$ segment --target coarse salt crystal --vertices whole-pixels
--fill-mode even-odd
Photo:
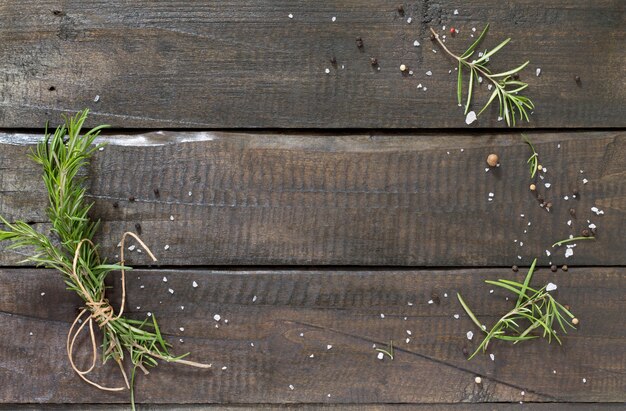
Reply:
[[[487,195],[489,195],[489,197],[494,197],[494,194],[495,193],[491,192]]]
[[[327,345],[327,350],[333,349],[331,348],[334,347],[330,344]]]
[[[589,181],[585,178],[581,181],[583,181],[583,184],[587,184],[588,182]]]
[[[385,317],[386,316],[382,313],[381,312],[380,316],[383,320]]]
[[[330,69],[328,68],[326,68],[325,71],[326,74],[329,74],[330,73]]]
[[[551,282],[546,286],[546,291],[552,291],[557,289],[557,285]]]
[[[334,15],[331,19],[332,22],[335,22],[336,21],[336,17]]]
[[[410,17],[408,19],[407,17],[407,22],[409,25],[412,21],[412,18]]]
[[[582,378],[582,382],[585,383],[587,382],[587,379],[586,378]]]
[[[432,70],[431,72],[430,70],[425,73],[427,76],[432,76]]]
[[[294,390],[295,387],[293,387],[295,386],[290,384],[289,386],[290,390]]]
[[[131,251],[135,250],[136,246],[134,245],[132,245],[128,247],[128,250]]]
[[[184,332],[185,328],[184,330],[184,327],[181,327],[179,328],[181,332]]]
[[[492,352],[491,354],[489,354],[491,360],[494,361],[495,361],[495,356]]]
[[[470,111],[467,115],[465,121],[467,125],[469,125],[476,121],[477,117],[475,112],[474,111]]]
[[[408,344],[410,342],[410,338],[406,338],[405,342]]]
[[[95,99],[92,101],[97,102],[100,100],[100,96],[98,95],[97,95],[93,98]]]
[[[223,366],[222,369],[223,370],[227,370],[227,366]]]
[[[428,304],[433,304],[434,302],[432,299],[428,301]]]
[[[417,40],[415,40],[413,44],[415,47],[419,47],[420,45],[419,41]]]
[[[466,335],[468,340],[472,340],[472,339],[474,335],[475,334],[471,331],[468,331]]]
[[[591,229],[595,229],[596,227],[596,225],[592,223],[587,226]]]
[[[167,244],[164,246],[164,250],[169,250],[170,246],[171,245]]]
[[[455,9],[453,13],[454,15],[458,15],[459,14],[458,9]]]
[[[170,220],[173,221],[174,221],[174,216],[172,215],[170,215]]]
[[[255,296],[254,294],[252,301],[252,302],[256,302],[257,298],[256,294]]]
[[[550,188],[551,187],[551,183],[544,183],[544,184],[546,188]]]
[[[384,358],[384,354],[381,352],[380,351],[377,355],[377,357],[379,360],[383,360]]]
[[[604,211],[599,209],[595,206],[591,208],[591,211],[595,213],[596,215],[600,215],[604,214]]]
[[[536,76],[539,77],[541,73],[541,68],[537,68],[536,71]]]
[[[213,318],[215,321],[219,321],[221,320],[221,316],[219,314],[215,314],[213,317]]]
[[[459,319],[460,315],[459,317],[459,314],[455,314],[452,316],[456,319]]]
[[[550,256],[551,254],[552,253],[548,250],[545,250],[547,256]]]
[[[288,14],[288,16],[291,20],[293,18],[293,14],[289,13],[291,14]]]
[[[570,221],[569,219],[567,222],[567,225],[571,227],[572,223],[571,219]]]
[[[170,288],[168,290],[170,294],[174,294],[174,290]]]
[[[572,248],[568,248],[565,252],[565,257],[568,258],[572,256],[573,256],[574,253]]]
[[[198,287],[198,283],[195,281],[192,282],[192,287],[195,288],[197,288]]]
[[[162,280],[163,282],[167,282],[168,281],[167,277],[164,276]]]

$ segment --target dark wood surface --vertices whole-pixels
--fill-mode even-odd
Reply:
[[[453,62],[429,41],[429,27],[448,32],[447,46],[461,54],[487,22],[492,27],[483,47],[492,47],[509,36],[513,41],[490,62],[494,69],[507,70],[527,60],[532,61],[521,77],[530,84],[528,94],[538,106],[528,127],[622,127],[626,125],[626,87],[623,77],[626,14],[624,1],[528,0],[425,1],[404,3],[405,16],[398,15],[396,2],[377,0],[294,1],[284,0],[191,1],[181,0],[164,2],[111,0],[104,1],[8,0],[0,5],[0,74],[0,127],[38,128],[48,119],[54,121],[62,114],[89,107],[93,110],[92,124],[106,122],[118,127],[215,128],[422,128],[465,127],[465,117],[456,103],[456,80]],[[493,106],[473,127],[503,127]],[[415,74],[403,76],[398,66],[405,63]],[[477,94],[476,108],[487,99],[487,90]],[[380,72],[370,65],[371,57],[378,58]],[[461,30],[454,38],[448,34],[451,26]],[[356,37],[363,39],[363,49],[356,46]],[[412,46],[417,39],[421,47]]]
[[[129,276],[127,310],[141,319],[149,312],[156,316],[176,352],[192,351],[191,359],[213,363],[212,370],[199,370],[165,363],[137,380],[137,400],[148,403],[246,403],[250,404],[303,403],[372,404],[376,403],[541,402],[624,402],[626,389],[626,365],[623,354],[626,341],[626,328],[623,319],[626,272],[625,268],[574,268],[566,272],[538,271],[533,284],[556,283],[558,298],[580,318],[579,329],[566,335],[562,346],[541,341],[518,345],[494,344],[487,352],[495,354],[495,361],[483,354],[468,362],[462,350],[477,347],[478,330],[464,314],[454,295],[460,291],[480,319],[490,326],[497,313],[504,313],[512,304],[501,290],[492,293],[483,280],[497,278],[522,279],[523,273],[512,273],[510,269],[414,270],[137,270]],[[90,403],[127,402],[129,393],[107,394],[83,383],[69,368],[63,347],[69,325],[76,312],[77,299],[65,289],[57,273],[49,270],[6,269],[0,271],[0,329],[12,331],[0,333],[0,381],[3,402]],[[395,360],[378,360],[373,345],[384,346],[394,339]],[[119,383],[118,369],[104,366],[100,382]],[[119,302],[119,279],[112,280],[112,302]],[[471,342],[465,335],[470,329],[477,334]],[[481,386],[473,382],[476,375],[484,378]],[[214,313],[222,316],[219,324],[213,319]]]
[[[123,231],[138,231],[157,255],[160,265],[308,265],[499,266],[528,264],[537,256],[541,264],[626,265],[626,133],[625,132],[529,133],[547,170],[538,181],[540,195],[554,204],[550,212],[541,207],[529,189],[530,179],[526,161],[531,152],[518,133],[470,135],[386,134],[337,135],[160,132],[111,136],[112,143],[97,155],[89,171],[88,191],[95,202],[93,217],[103,219],[101,239],[104,253],[113,260],[119,252],[116,248]],[[46,231],[45,205],[47,200],[38,168],[24,158],[29,149],[27,135],[1,134],[0,212],[9,219],[26,219]],[[572,257],[564,258],[565,250],[550,248],[553,243],[586,230],[589,221],[597,225],[597,241],[578,242]],[[19,252],[7,251],[0,254],[0,264],[13,266],[24,257]],[[494,152],[500,156],[501,167],[485,172],[487,154]],[[129,264],[146,265],[145,254],[126,253]],[[592,206],[604,211],[605,215],[595,215]],[[570,208],[577,210],[572,218]]]

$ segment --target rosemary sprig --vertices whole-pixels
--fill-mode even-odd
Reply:
[[[516,114],[520,115],[518,119],[529,121],[527,110],[531,110],[535,107],[530,98],[517,94],[528,87],[528,84],[515,78],[518,73],[528,65],[528,61],[513,69],[497,73],[493,73],[487,66],[491,58],[512,39],[508,38],[492,49],[483,51],[476,60],[472,58],[478,46],[488,32],[489,24],[487,24],[480,35],[472,45],[460,56],[453,53],[447,48],[434,29],[430,29],[435,39],[447,54],[454,58],[458,63],[457,95],[458,105],[462,105],[463,69],[467,69],[469,73],[468,90],[464,113],[467,114],[472,101],[474,81],[478,81],[481,76],[492,83],[494,90],[484,107],[479,111],[478,116],[498,97],[499,103],[499,116],[504,118],[508,126],[516,126]]]
[[[92,242],[100,221],[91,221],[88,214],[94,204],[86,202],[84,182],[86,177],[79,177],[79,171],[88,164],[90,157],[101,146],[92,144],[104,126],[95,127],[81,136],[81,130],[88,114],[87,109],[71,117],[65,117],[65,125],[59,126],[51,136],[46,127],[45,140],[39,143],[30,156],[43,170],[43,178],[48,194],[49,205],[46,211],[52,225],[51,234],[59,241],[54,241],[23,221],[11,222],[0,216],[4,229],[0,229],[0,241],[10,241],[9,249],[28,247],[35,252],[23,261],[60,271],[69,290],[76,292],[85,302],[85,308],[73,323],[68,340],[68,357],[73,368],[83,380],[101,389],[113,391],[124,389],[103,387],[85,377],[95,364],[96,346],[91,321],[95,321],[100,327],[103,334],[102,352],[103,362],[112,359],[119,365],[127,385],[131,392],[131,403],[134,410],[134,394],[123,367],[123,361],[128,356],[133,365],[131,377],[133,382],[137,367],[147,374],[147,368],[158,365],[157,359],[201,367],[210,366],[181,359],[187,355],[173,356],[169,350],[170,345],[164,340],[154,315],[151,322],[131,319],[121,315],[124,307],[115,316],[113,309],[105,298],[105,278],[111,271],[132,269],[124,266],[122,261],[118,264],[108,264],[97,254],[98,246]],[[86,371],[77,370],[72,357],[72,349],[76,335],[81,331],[85,324],[89,324],[94,351],[92,367]],[[84,313],[90,314],[73,335],[72,331]]]
[[[566,308],[555,300],[553,296],[549,293],[545,286],[539,289],[529,287],[537,260],[535,258],[526,276],[523,284],[511,280],[484,281],[488,284],[500,287],[512,292],[518,296],[515,307],[501,317],[489,331],[481,324],[460,295],[457,293],[458,300],[470,318],[485,335],[484,339],[469,359],[473,358],[481,350],[485,352],[490,342],[495,339],[512,342],[516,344],[520,342],[541,337],[547,338],[550,343],[553,338],[561,345],[561,341],[557,334],[554,322],[558,323],[563,332],[567,334],[565,325],[574,328],[566,317],[574,320],[574,315]],[[536,330],[541,331],[540,335],[530,333]]]
[[[595,236],[586,236],[588,237],[582,236],[578,236],[580,237],[575,237],[562,240],[555,243],[551,246],[554,247],[559,246],[564,244],[581,240],[595,240]]]
[[[528,144],[532,151],[532,153],[528,160],[527,159],[527,164],[529,164],[530,168],[530,175],[531,179],[535,179],[534,178],[538,169],[538,165],[539,163],[538,159],[538,155],[533,145],[530,141],[526,135],[522,134],[522,136],[527,144]]]

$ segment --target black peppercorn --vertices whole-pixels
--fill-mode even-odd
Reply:
[[[403,5],[398,5],[397,8],[397,12],[400,14],[398,15],[404,16],[405,13]]]
[[[129,202],[133,202],[135,201],[135,197],[134,196],[130,196],[129,198],[128,196],[128,200]]]
[[[557,270],[557,266],[555,265],[551,265],[551,270],[552,272],[556,272]]]
[[[519,78],[519,74],[515,73],[516,74],[513,74],[512,78],[515,80],[519,80],[520,76]]]
[[[517,265],[513,265],[512,267],[512,271],[514,272],[518,272],[518,268],[519,269]]]
[[[579,191],[576,187],[572,192],[574,196],[578,196],[579,195]]]
[[[468,355],[468,351],[466,347],[463,347],[462,350],[463,355],[467,356]]]
[[[573,217],[577,216],[576,215],[576,212],[574,208],[570,208],[569,211],[570,215]]]
[[[159,198],[160,194],[159,190],[158,188],[154,188],[153,190],[155,197]]]
[[[435,34],[431,34],[430,39],[432,40],[430,41],[435,41],[436,39],[436,38]]]
[[[574,79],[576,83],[580,83],[581,81],[581,80],[580,76],[576,75],[574,78]]]
[[[142,228],[140,224],[141,223],[137,223],[135,224],[135,228],[136,230],[138,235],[141,235],[142,233]]]
[[[332,65],[336,65],[337,62],[336,57],[335,58],[334,56],[330,58],[330,62]]]
[[[119,206],[119,205],[118,201],[114,201],[112,204],[113,209],[114,208],[118,208]]]
[[[374,66],[378,65],[378,60],[376,58],[372,57],[371,56],[370,61],[371,65]]]
[[[358,48],[362,48],[363,46],[363,41],[361,37],[357,37],[356,40],[356,44]]]
[[[587,229],[583,229],[581,233],[583,237],[589,237],[590,235],[590,231]]]

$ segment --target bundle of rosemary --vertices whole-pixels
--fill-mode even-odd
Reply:
[[[11,222],[0,216],[4,229],[0,230],[0,241],[9,240],[11,249],[27,247],[34,253],[23,261],[54,269],[61,273],[69,290],[75,291],[85,304],[69,330],[66,349],[71,366],[84,381],[102,390],[115,391],[130,389],[132,410],[135,410],[133,387],[136,368],[148,373],[147,367],[157,366],[159,359],[208,369],[211,364],[203,364],[181,359],[187,355],[174,356],[169,352],[170,345],[164,340],[154,315],[151,322],[134,320],[123,316],[126,291],[124,277],[125,271],[132,268],[124,266],[124,241],[127,236],[133,236],[155,261],[153,254],[135,234],[128,232],[123,235],[121,243],[121,261],[116,264],[108,264],[98,254],[98,246],[92,241],[100,222],[91,220],[88,214],[93,204],[85,200],[84,177],[78,177],[79,170],[88,164],[90,157],[101,146],[92,144],[104,126],[95,127],[81,136],[81,129],[88,115],[87,109],[71,117],[64,117],[65,125],[59,126],[51,136],[46,128],[45,138],[31,154],[31,158],[43,168],[43,177],[48,194],[49,204],[47,215],[51,223],[50,238],[23,221]],[[89,379],[87,375],[95,368],[97,353],[94,323],[101,329],[103,335],[102,348],[103,363],[110,359],[118,364],[126,385],[112,388],[103,386]],[[77,337],[85,327],[89,328],[92,350],[91,366],[85,370],[78,369],[74,362],[73,350]],[[122,276],[122,302],[117,313],[106,298],[104,280],[111,271],[120,271]],[[129,383],[124,366],[124,360],[128,356],[133,366]]]

